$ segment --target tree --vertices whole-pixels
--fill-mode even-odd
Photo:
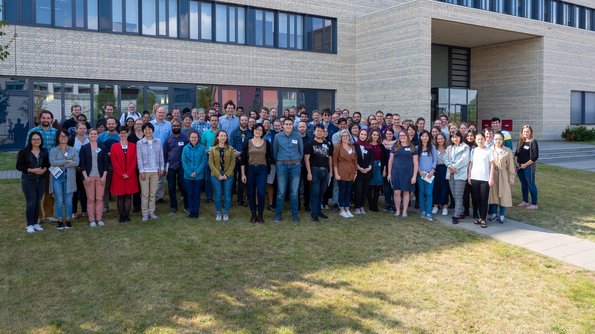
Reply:
[[[6,42],[0,42],[0,61],[3,61],[7,59],[10,54],[8,50],[13,41],[15,40],[17,36],[15,31],[15,34]],[[4,28],[8,25],[5,20],[0,20],[0,40],[4,40],[3,36],[5,36],[7,32],[4,32]],[[2,9],[0,5],[0,10]]]
[[[94,98],[95,100],[95,104],[96,116],[98,119],[104,117],[104,113],[103,108],[106,103],[110,102],[114,104],[114,115],[118,115],[118,113],[116,101],[116,97],[114,93],[112,88],[107,88],[105,89],[100,89],[98,93]]]

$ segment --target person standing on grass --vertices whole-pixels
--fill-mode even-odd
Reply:
[[[69,135],[68,131],[62,129],[57,131],[56,140],[57,145],[49,151],[49,159],[51,167],[56,167],[60,175],[54,174],[51,179],[52,191],[54,195],[56,217],[58,221],[57,226],[58,229],[71,228],[72,224],[70,220],[72,216],[72,198],[73,194],[76,190],[76,168],[79,164],[79,156],[74,148],[68,145]],[[65,215],[63,215],[63,205],[65,208]]]
[[[137,142],[137,163],[140,175],[141,193],[141,199],[142,221],[146,222],[149,218],[156,219],[159,217],[155,214],[156,195],[160,175],[164,174],[164,165],[163,146],[159,138],[153,137],[154,126],[151,122],[143,124],[143,128],[144,138]]]
[[[322,198],[326,191],[330,178],[332,178],[332,161],[333,147],[331,143],[327,141],[324,137],[325,130],[323,125],[318,124],[313,127],[314,139],[305,145],[304,150],[304,161],[307,172],[306,181],[310,183],[310,202],[311,216],[313,221],[318,222],[320,218],[326,219],[329,217],[321,212]]]
[[[512,202],[511,187],[514,183],[515,173],[515,165],[512,151],[503,145],[505,136],[500,132],[496,132],[494,136],[494,145],[492,153],[494,157],[493,184],[490,188],[489,197],[489,213],[491,214],[490,221],[499,221],[502,225],[505,220],[506,207],[512,207]]]
[[[154,126],[153,137],[158,138],[162,146],[166,140],[172,133],[172,127],[171,122],[166,119],[166,112],[164,107],[159,106],[156,110],[155,115],[155,119],[149,122]],[[157,201],[161,203],[165,201],[163,199],[165,192],[165,188],[166,172],[163,168],[161,173],[158,177],[158,184],[157,191],[155,195]]]
[[[229,211],[231,207],[233,180],[233,175],[236,161],[234,149],[230,145],[228,141],[228,133],[224,130],[219,130],[216,135],[213,145],[210,150],[209,161],[210,172],[216,210],[217,210],[216,221],[229,221]],[[222,208],[222,194],[224,199],[224,205]]]
[[[109,159],[109,153],[112,145],[119,142],[120,138],[117,130],[118,124],[115,118],[110,116],[106,118],[106,124],[107,130],[99,135],[97,141],[104,147],[107,152]],[[112,166],[110,161],[108,166],[106,182],[105,188],[109,191],[105,191],[103,200],[104,202],[104,213],[108,211],[109,209],[110,194],[109,189],[110,189],[113,172]]]
[[[369,137],[372,169],[369,190],[367,195],[368,197],[368,206],[372,212],[379,212],[378,203],[379,195],[383,185],[383,181],[386,176],[387,170],[386,164],[389,159],[385,159],[386,153],[381,141],[382,140],[380,132],[377,130],[371,130]]]
[[[344,129],[339,131],[340,143],[333,146],[333,163],[335,179],[338,181],[338,203],[341,217],[346,218],[353,218],[354,216],[349,210],[352,187],[353,183],[357,176],[358,172],[357,156],[355,147],[351,142],[351,136],[348,130]]]
[[[84,218],[87,214],[86,207],[87,209],[87,201],[86,194],[83,182],[83,178],[80,163],[76,170],[76,176],[77,190],[73,196],[73,213],[72,218],[75,219],[79,216],[77,214],[78,210],[77,207],[79,201],[81,205],[81,214]],[[70,139],[68,145],[74,147],[78,154],[82,146],[90,142],[87,136],[87,132],[88,128],[85,122],[79,122],[76,126],[76,136]]]
[[[478,203],[474,201],[471,195],[471,187],[470,183],[465,183],[465,189],[463,195],[463,203],[464,211],[463,216],[470,216],[470,209],[472,204],[472,215],[473,219],[478,219],[479,215],[478,208],[479,208]],[[464,137],[463,142],[468,146],[470,151],[477,147],[477,143],[475,142],[475,138],[476,132],[469,131],[465,134],[461,133]]]
[[[446,177],[449,181],[449,186],[454,198],[455,206],[452,221],[453,224],[458,224],[460,219],[464,219],[463,210],[463,198],[464,190],[467,179],[467,173],[469,161],[469,147],[462,142],[462,135],[458,130],[455,133],[451,135],[451,144],[447,149],[446,154],[444,157],[444,162],[447,167],[447,172]]]
[[[127,137],[128,142],[133,143],[136,147],[137,142],[141,140],[144,136],[142,129],[142,127],[145,122],[140,118],[135,120],[133,132],[129,133],[128,139]],[[138,191],[132,195],[132,212],[140,212],[141,203],[140,186],[140,182],[138,177],[136,179]],[[136,170],[137,176],[138,174],[138,165]]]
[[[439,130],[434,141],[437,158],[436,170],[435,175],[433,191],[433,205],[432,214],[437,214],[441,207],[441,214],[444,216],[448,215],[448,200],[449,186],[447,178],[446,180],[447,168],[444,162],[447,150],[447,139]]]
[[[182,168],[184,172],[184,184],[188,198],[188,210],[189,212],[187,217],[192,218],[199,218],[200,202],[200,195],[204,186],[205,180],[205,165],[207,165],[207,156],[206,151],[203,145],[199,144],[199,134],[195,131],[189,133],[189,143],[185,145],[181,155]]]
[[[468,184],[470,184],[472,188],[472,196],[478,208],[479,218],[473,222],[484,228],[488,227],[486,221],[487,217],[489,194],[489,190],[493,183],[493,163],[494,159],[492,154],[493,150],[486,147],[486,139],[482,133],[477,133],[475,140],[478,146],[471,150],[470,157],[471,155],[468,171]]]
[[[358,139],[355,143],[354,146],[356,150],[357,160],[357,167],[358,173],[353,186],[355,210],[355,214],[365,214],[364,204],[368,193],[369,184],[372,174],[372,147],[368,141],[368,130],[359,130]]]
[[[97,141],[98,135],[97,130],[93,128],[89,130],[89,143],[82,146],[79,154],[81,171],[83,178],[83,182],[87,198],[87,208],[88,220],[91,227],[101,226],[105,225],[102,219],[104,206],[103,201],[106,184],[107,173],[109,164],[109,159],[107,149]]]
[[[134,143],[128,142],[128,136],[127,127],[121,126],[119,129],[120,142],[111,146],[111,161],[113,168],[113,174],[112,183],[110,189],[111,193],[117,196],[117,206],[119,214],[119,223],[125,223],[131,221],[129,216],[132,203],[132,194],[138,193],[138,185],[136,147]]]
[[[218,129],[219,119],[217,115],[211,115],[209,119],[210,129],[202,132],[200,138],[200,143],[204,146],[206,150],[208,155],[210,156],[210,150],[212,147],[215,140]],[[214,201],[213,200],[213,193],[211,179],[210,180],[211,171],[208,163],[205,167],[205,192],[207,199],[207,203]]]
[[[273,145],[273,154],[276,165],[277,189],[276,208],[274,221],[279,222],[282,216],[287,188],[289,188],[290,207],[293,223],[299,223],[298,208],[298,202],[301,166],[301,162],[303,157],[303,143],[301,137],[297,131],[293,131],[293,121],[290,117],[283,120],[283,131],[275,135]]]
[[[519,138],[519,142],[515,154],[517,173],[520,180],[523,200],[519,205],[528,209],[538,209],[538,192],[535,181],[536,167],[536,163],[539,156],[539,150],[537,142],[534,138],[531,126],[527,125],[523,125]],[[531,204],[529,204],[529,192],[531,195]]]
[[[183,198],[184,211],[188,211],[188,203],[185,188],[183,185],[183,171],[181,161],[182,150],[188,141],[186,136],[181,133],[181,122],[175,118],[171,123],[172,125],[172,134],[165,139],[163,150],[164,154],[164,161],[166,165],[166,172],[168,187],[168,191],[170,203],[170,213],[176,213],[178,208],[178,202],[176,194],[176,184],[177,184]]]
[[[28,233],[32,233],[43,230],[38,221],[41,207],[40,206],[41,199],[45,191],[45,175],[50,165],[49,162],[48,151],[43,146],[43,138],[40,132],[32,132],[29,136],[27,146],[18,153],[16,164],[16,169],[21,172],[21,185],[26,201],[26,229]]]
[[[385,164],[387,168],[387,172],[386,177],[383,177],[383,187],[385,203],[385,207],[384,210],[388,212],[395,212],[394,201],[394,192],[391,184],[388,180],[388,162],[393,148],[396,143],[396,139],[394,135],[395,131],[391,128],[387,128],[384,134],[384,138],[382,142],[385,149],[384,152],[384,157]],[[395,125],[395,117],[393,114],[393,129]],[[399,125],[400,123],[400,117],[399,119]]]
[[[262,124],[256,124],[251,131],[253,138],[247,140],[241,150],[240,166],[241,178],[241,182],[246,184],[250,209],[252,213],[250,222],[263,224],[264,220],[263,216],[265,200],[265,189],[267,182],[268,172],[271,166],[272,152],[270,143],[263,139],[264,132],[264,128]]]
[[[241,155],[246,144],[253,136],[252,130],[248,126],[248,116],[241,116],[239,126],[231,135],[230,142],[231,146],[234,148],[236,159],[236,165],[234,173],[234,183],[237,196],[237,204],[240,206],[246,206],[244,199],[246,183],[243,180],[241,170]]]
[[[402,217],[407,219],[410,192],[415,191],[415,184],[417,180],[418,166],[418,156],[415,146],[412,144],[406,131],[401,131],[398,135],[398,139],[391,152],[388,164],[388,177],[394,191],[394,199],[396,212],[395,216],[400,216],[401,212],[401,201],[403,205]]]
[[[438,157],[435,148],[431,142],[431,136],[429,132],[425,130],[422,130],[419,136],[418,155],[419,153],[419,170],[417,178],[417,183],[419,187],[419,200],[421,211],[421,217],[431,221],[433,220],[432,214],[433,194],[433,190],[435,183],[435,175]]]

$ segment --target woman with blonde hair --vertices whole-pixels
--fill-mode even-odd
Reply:
[[[345,218],[351,218],[355,216],[349,211],[350,201],[350,196],[353,183],[357,176],[358,172],[357,156],[355,147],[351,142],[351,135],[347,129],[339,131],[340,140],[339,144],[334,145],[333,154],[333,162],[334,174],[339,186],[338,202],[341,216]]]
[[[519,142],[515,153],[515,157],[517,172],[521,185],[523,201],[518,205],[530,209],[538,209],[538,192],[535,181],[536,166],[536,162],[539,156],[539,151],[537,141],[534,139],[532,127],[528,125],[523,125],[519,138]],[[531,204],[529,204],[529,192],[531,195]]]
[[[235,155],[235,151],[229,144],[227,132],[224,130],[218,130],[213,145],[210,150],[209,159],[209,165],[211,173],[211,179],[213,190],[215,205],[217,212],[216,221],[229,221],[228,214],[231,206],[233,178],[236,160]],[[224,204],[223,208],[221,203],[222,193],[224,198]]]
[[[400,131],[396,143],[391,151],[388,166],[388,180],[391,184],[394,192],[394,200],[396,211],[395,216],[400,216],[401,198],[403,205],[402,217],[407,219],[408,215],[409,197],[410,192],[415,191],[415,184],[417,179],[418,167],[418,158],[415,146],[412,144],[406,131]]]

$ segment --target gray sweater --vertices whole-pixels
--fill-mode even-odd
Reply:
[[[76,179],[76,168],[79,164],[79,155],[73,147],[67,145],[67,150],[68,158],[63,154],[59,146],[57,146],[52,148],[49,152],[49,156],[50,166],[54,166],[66,169],[67,173],[67,193],[75,192],[77,190]],[[54,178],[53,175],[50,175],[50,179],[49,192],[52,193],[53,191],[53,182]],[[74,160],[70,162],[66,162],[71,156]]]

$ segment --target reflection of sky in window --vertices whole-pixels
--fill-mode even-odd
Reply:
[[[263,45],[263,12],[260,10],[256,10],[255,13],[255,22],[256,20],[255,29],[255,44],[258,45]]]
[[[138,31],[138,2],[135,0],[126,0],[126,31],[129,32],[133,32],[137,33]]]
[[[236,40],[236,35],[235,37],[236,29],[236,20],[235,15],[236,17],[236,12],[235,7],[229,7],[229,38],[228,42],[235,42]]]
[[[189,4],[190,36],[191,39],[198,39],[199,35],[199,3],[192,0]]]
[[[177,0],[170,0],[169,3],[169,36],[172,37],[176,37],[178,36],[177,27],[177,17],[178,13],[177,6]]]
[[[238,7],[237,9],[238,11],[238,15],[237,13],[238,18],[237,22],[238,26],[238,38],[237,42],[241,44],[245,44],[245,9],[241,7]]]
[[[87,0],[87,27],[88,29],[97,30],[98,28],[98,7],[97,0]]]
[[[212,39],[212,13],[211,6],[212,5],[203,3],[202,5],[201,3],[201,38],[204,39]]]
[[[51,0],[37,0],[36,5],[36,22],[39,24],[51,24]]]
[[[156,15],[155,11],[156,5],[155,0],[143,0],[142,13],[142,24],[143,34],[148,35],[156,35]]]
[[[287,24],[288,18],[287,14],[281,13],[278,14],[279,26],[279,34],[278,39],[279,47],[284,48],[288,47],[288,41]]]
[[[266,23],[265,27],[266,29],[265,37],[266,39],[266,45],[269,46],[273,46],[273,39],[275,30],[274,27],[274,13],[272,12],[266,12],[266,17],[265,15]]]
[[[223,42],[227,41],[227,23],[226,25],[227,17],[227,8],[225,5],[217,4],[216,7],[216,41]]]
[[[72,27],[72,0],[55,0],[55,26],[62,27]]]

